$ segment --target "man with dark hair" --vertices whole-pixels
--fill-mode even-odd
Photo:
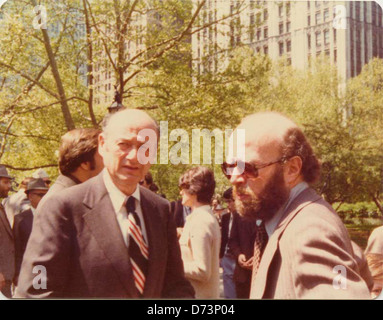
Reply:
[[[294,122],[278,113],[270,112],[261,112],[245,118],[236,130],[232,138],[238,136],[239,130],[243,130],[245,134],[243,141],[237,141],[237,157],[229,155],[228,162],[223,164],[222,169],[232,184],[237,210],[240,215],[256,221],[251,291],[250,298],[278,298],[283,299],[314,298],[336,299],[347,298],[369,298],[369,291],[359,272],[353,253],[351,242],[347,230],[330,205],[308,185],[319,178],[320,165],[303,133]]]
[[[98,137],[101,132],[99,129],[89,128],[73,129],[61,137],[61,144],[59,150],[59,168],[61,173],[49,190],[47,194],[41,202],[40,206],[52,195],[67,188],[83,182],[99,174],[103,168],[103,162],[98,150]]]
[[[11,297],[11,290],[12,282],[14,278],[15,270],[15,263],[14,240],[11,227],[8,220],[3,206],[0,203],[0,292],[4,295],[9,298]],[[12,177],[8,173],[4,165],[0,165],[0,198],[6,198],[11,188],[11,181]]]
[[[45,181],[42,178],[30,180],[27,186],[25,193],[30,201],[31,206],[32,207],[28,209],[15,216],[14,226],[13,231],[15,243],[15,251],[16,271],[15,275],[17,280],[20,270],[23,257],[26,247],[28,240],[32,230],[32,226],[37,207],[42,198],[45,196],[49,189],[46,185]]]
[[[99,175],[80,184],[64,190],[51,196],[38,208],[31,235],[25,252],[15,297],[46,298],[50,297],[73,298],[171,298],[194,297],[194,290],[185,278],[175,226],[171,216],[169,202],[137,184],[148,171],[155,156],[159,131],[155,121],[145,112],[134,109],[126,109],[112,114],[99,138],[99,150],[106,167]],[[33,283],[36,275],[32,272],[37,264],[46,268],[46,286],[36,288]],[[146,147],[153,151],[146,158]],[[149,133],[150,139],[145,141]]]
[[[234,272],[236,264],[236,260],[229,244],[229,239],[231,235],[233,224],[233,217],[235,210],[233,203],[232,188],[228,188],[223,194],[223,199],[227,204],[227,212],[221,215],[221,234],[220,257],[220,264],[223,271],[223,277],[224,297],[228,299],[233,299],[237,298],[237,297],[234,279]]]

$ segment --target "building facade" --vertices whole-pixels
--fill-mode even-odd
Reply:
[[[248,45],[257,53],[269,55],[273,59],[284,57],[288,63],[297,68],[302,69],[309,69],[312,59],[322,55],[328,56],[331,63],[336,64],[340,77],[344,80],[359,74],[364,64],[374,57],[383,58],[383,17],[382,8],[374,1],[294,1],[208,0],[204,6],[199,25],[205,25],[215,20],[221,21],[192,35],[192,45],[194,66],[199,72],[223,70],[226,66],[230,55],[230,49],[234,48],[239,45]],[[199,2],[195,0],[195,5]]]

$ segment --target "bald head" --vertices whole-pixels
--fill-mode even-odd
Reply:
[[[298,129],[298,126],[292,121],[286,117],[279,113],[275,112],[261,112],[245,117],[241,123],[238,128],[245,130],[246,138],[246,144],[251,142],[257,147],[261,147],[269,145],[280,145],[283,143],[286,133],[290,130],[294,128]]]
[[[262,159],[261,163],[270,162],[275,161],[279,159],[283,159],[287,160],[297,156],[301,158],[302,162],[302,175],[305,181],[311,183],[315,181],[319,176],[320,168],[319,162],[315,156],[311,147],[301,129],[291,120],[282,114],[275,112],[260,112],[244,118],[237,129],[243,129],[245,133],[244,145],[246,157],[246,162],[250,159]]]
[[[151,128],[155,130],[158,135],[159,129],[156,121],[152,118],[145,112],[141,110],[135,109],[123,109],[109,116],[107,120],[103,126],[103,131],[106,137],[107,136],[118,127],[118,128],[125,127],[133,128],[136,127]]]

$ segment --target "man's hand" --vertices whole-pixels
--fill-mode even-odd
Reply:
[[[5,279],[2,273],[0,273],[0,290],[2,290],[6,283],[5,284]]]
[[[245,269],[252,270],[253,262],[253,257],[246,259],[246,256],[244,254],[240,254],[238,257],[238,262],[241,267]]]

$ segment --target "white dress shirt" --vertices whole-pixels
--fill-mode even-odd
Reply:
[[[136,189],[131,196],[126,196],[123,192],[118,189],[113,182],[107,169],[104,167],[103,175],[103,179],[114,209],[121,232],[126,245],[128,246],[129,241],[128,232],[129,224],[127,211],[125,205],[127,200],[131,197],[135,197],[135,210],[140,220],[142,233],[147,245],[149,245],[146,231],[144,219],[140,203],[140,196],[139,187],[136,187]]]

